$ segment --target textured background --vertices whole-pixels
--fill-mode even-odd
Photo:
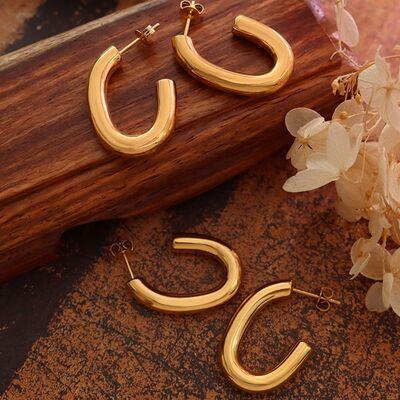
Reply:
[[[138,218],[90,225],[69,231],[64,237],[62,253],[58,262],[25,275],[0,287],[0,392],[3,399],[238,399],[255,398],[304,399],[398,399],[400,391],[399,340],[399,319],[391,312],[380,315],[367,312],[362,303],[370,283],[366,280],[349,281],[349,250],[355,239],[366,232],[365,224],[347,224],[336,215],[333,208],[334,192],[332,187],[305,194],[289,195],[281,190],[282,184],[293,172],[281,152],[243,175],[202,196],[167,210]],[[243,341],[242,355],[245,366],[254,372],[263,371],[275,364],[296,340],[306,340],[314,349],[314,355],[296,377],[272,395],[249,396],[233,388],[225,379],[218,364],[217,355],[225,327],[236,308],[249,292],[269,281],[292,278],[297,287],[318,291],[321,285],[329,285],[344,304],[324,314],[316,311],[311,300],[293,295],[290,301],[263,310]],[[122,262],[111,258],[107,248],[114,240],[131,238],[136,246],[131,259],[136,273],[160,289],[181,293],[211,289],[223,281],[220,265],[206,258],[173,255],[170,245],[174,232],[194,232],[212,235],[230,243],[241,257],[245,267],[244,281],[239,293],[229,304],[207,313],[188,316],[167,316],[150,311],[135,304],[125,286],[128,276]],[[119,9],[135,4],[134,0],[105,1],[1,0],[0,5],[0,52],[8,52]],[[400,4],[395,0],[353,0],[353,7],[363,35],[359,53],[360,58],[372,57],[378,43],[385,43],[389,48],[399,40]]]

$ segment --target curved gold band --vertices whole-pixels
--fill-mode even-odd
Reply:
[[[240,15],[235,18],[233,29],[233,33],[244,38],[254,42],[269,51],[273,56],[275,64],[271,71],[261,75],[249,75],[228,71],[211,63],[200,56],[197,52],[190,37],[185,35],[178,35],[174,37],[172,41],[176,56],[181,65],[193,76],[205,83],[216,88],[226,91],[244,95],[264,95],[272,93],[280,89],[288,80],[293,70],[294,61],[294,57],[290,46],[284,38],[277,32],[271,28],[251,18]]]
[[[95,129],[99,137],[107,147],[125,156],[137,156],[149,152],[158,146],[168,138],[174,129],[175,124],[176,102],[176,93],[174,81],[167,79],[162,79],[157,82],[158,105],[158,112],[153,126],[145,133],[138,135],[127,135],[121,132],[113,125],[108,109],[106,97],[106,91],[108,80],[112,73],[119,65],[121,61],[121,54],[116,47],[111,46],[101,55],[94,65],[90,74],[88,89],[88,99],[91,118]]]
[[[267,391],[276,388],[292,376],[301,366],[312,351],[311,347],[303,342],[298,343],[295,348],[291,351],[279,365],[267,373],[262,375],[253,375],[246,371],[239,363],[238,352],[240,341],[251,320],[260,309],[269,302],[290,296],[292,292],[292,282],[280,282],[263,288],[248,297],[240,306],[231,320],[226,332],[222,350],[221,359],[224,370],[229,379],[237,386],[242,389],[253,392]]]
[[[145,285],[141,280],[136,278],[131,280],[128,284],[132,291],[133,295],[138,302],[150,308],[158,311],[174,313],[188,313],[202,311],[223,304],[235,295],[239,287],[241,280],[241,263],[239,258],[235,252],[225,245],[217,241],[199,237],[179,237],[174,239],[173,246],[175,250],[198,251],[210,254],[220,260],[225,266],[227,270],[227,275],[226,282],[218,289],[209,293],[192,296],[171,296],[154,291]]]

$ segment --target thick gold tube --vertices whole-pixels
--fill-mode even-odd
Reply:
[[[266,95],[277,91],[287,82],[293,70],[294,61],[294,57],[290,46],[284,38],[277,32],[271,28],[251,18],[240,15],[235,18],[233,29],[233,33],[255,43],[269,51],[273,56],[275,63],[271,71],[261,75],[250,75],[229,71],[213,64],[201,57],[196,50],[190,37],[186,35],[178,35],[173,38],[172,43],[178,61],[187,72],[204,83],[222,90],[239,94],[252,96],[257,95]]]
[[[252,392],[257,392],[268,391],[276,388],[282,384],[292,376],[298,370],[308,357],[312,350],[310,346],[303,342],[298,343],[295,347],[285,358],[280,364],[265,374],[261,375],[254,375],[245,370],[240,364],[238,352],[241,339],[247,327],[255,315],[262,307],[271,302],[290,296],[292,292],[292,282],[281,282],[264,287],[244,300],[232,318],[226,332],[221,354],[221,360],[224,371],[231,382],[241,389]]]
[[[143,283],[139,278],[132,279],[128,284],[136,300],[140,303],[154,310],[170,313],[189,313],[198,312],[218,306],[224,303],[233,297],[236,293],[241,282],[241,263],[239,258],[236,253],[224,244],[215,240],[199,237],[179,237],[174,239],[173,246],[175,250],[192,251],[198,251],[209,254],[215,257],[225,265],[227,272],[226,282],[219,288],[213,292],[191,296],[173,296],[154,291]]]
[[[129,156],[138,156],[149,152],[157,147],[168,138],[174,129],[175,124],[176,104],[176,93],[174,81],[167,79],[157,81],[158,109],[157,115],[153,125],[148,131],[142,134],[134,135],[128,135],[121,132],[112,123],[108,108],[106,96],[108,80],[114,70],[119,67],[121,60],[121,53],[116,47],[111,46],[101,55],[92,68],[89,79],[88,90],[88,100],[91,118],[95,129],[103,144],[108,148],[122,155]]]

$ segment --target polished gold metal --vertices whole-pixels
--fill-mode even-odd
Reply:
[[[280,299],[288,297],[294,292],[320,300],[322,299],[330,304],[339,304],[341,303],[331,297],[324,297],[324,292],[322,291],[319,296],[308,292],[293,288],[291,281],[286,281],[269,285],[262,288],[245,299],[232,318],[226,332],[221,354],[221,360],[224,371],[231,382],[241,389],[252,392],[259,392],[272,390],[278,387],[295,374],[305,361],[310,354],[312,350],[310,346],[304,342],[299,342],[280,364],[265,374],[259,375],[253,375],[246,371],[241,365],[239,361],[239,346],[242,337],[254,316],[262,307],[271,302]]]
[[[168,139],[174,129],[176,117],[176,94],[175,83],[169,79],[162,79],[157,82],[158,110],[154,125],[146,132],[139,135],[128,135],[121,132],[116,128],[112,122],[109,112],[106,97],[106,91],[109,79],[112,74],[119,66],[121,62],[123,54],[128,51],[131,47],[140,42],[148,42],[149,37],[153,35],[159,26],[159,23],[152,26],[148,26],[142,31],[135,31],[137,38],[120,51],[114,46],[109,47],[105,52],[103,52],[94,65],[90,73],[88,89],[88,99],[91,118],[95,129],[103,144],[108,148],[124,156],[137,156],[145,154],[159,146],[163,142]]]
[[[188,35],[191,20],[204,12],[204,6],[193,1],[184,0],[180,4],[181,10],[186,13],[187,19],[183,35],[178,35],[173,38],[172,43],[178,61],[187,72],[204,83],[219,89],[237,94],[253,96],[274,93],[285,85],[293,71],[294,59],[293,53],[289,44],[280,34],[271,28],[251,18],[242,15],[236,16],[233,27],[233,34],[242,37],[255,43],[264,48],[272,54],[275,64],[270,72],[260,75],[250,75],[229,71],[213,64],[201,57],[196,50],[191,39]]]
[[[197,251],[209,254],[215,257],[225,265],[227,272],[227,277],[225,283],[219,288],[213,292],[191,296],[172,296],[154,291],[144,284],[139,278],[135,278],[128,260],[126,256],[126,252],[133,251],[133,244],[129,241],[121,243],[116,243],[111,246],[110,250],[114,256],[122,254],[126,263],[132,279],[127,283],[134,297],[139,303],[158,311],[169,313],[189,313],[198,312],[218,306],[230,300],[237,293],[241,280],[241,263],[239,258],[235,252],[226,245],[216,240],[202,237],[178,237],[173,240],[173,248],[176,250],[189,251]]]
[[[134,279],[134,275],[130,264],[126,254],[128,252],[132,252],[133,250],[133,244],[130,240],[128,240],[119,243],[115,243],[111,245],[110,250],[113,256],[117,257],[120,253],[123,257],[126,265],[130,275],[132,279]]]
[[[184,35],[187,36],[189,31],[191,20],[197,16],[199,16],[203,13],[205,9],[203,5],[192,0],[192,1],[188,0],[185,0],[181,1],[180,6],[181,13],[185,15],[186,19],[185,27],[184,31]]]

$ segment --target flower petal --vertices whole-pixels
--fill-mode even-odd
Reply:
[[[321,117],[321,115],[315,111],[311,109],[300,107],[302,108],[296,108],[291,110],[286,114],[285,119],[285,123],[286,127],[291,134],[296,138],[298,130],[312,120]]]
[[[346,160],[345,169],[346,171],[354,165],[356,161],[357,157],[359,153],[363,135],[364,129],[362,124],[354,124],[350,129],[350,144],[351,148]]]
[[[378,167],[379,167],[378,172],[376,188],[377,192],[382,196],[386,198],[388,197],[388,179],[389,167],[388,156],[386,151],[385,148],[380,148],[379,150]]]
[[[337,199],[335,203],[335,208],[338,214],[347,221],[351,222],[355,222],[361,219],[362,215],[359,209],[352,208],[350,207],[340,199]]]
[[[308,146],[303,144],[297,139],[295,139],[295,140],[288,152],[286,158],[291,160],[292,165],[298,170],[302,170],[306,168],[306,162],[308,155],[311,151],[311,150]]]
[[[383,129],[379,137],[379,145],[380,147],[384,147],[387,153],[390,154],[392,150],[394,150],[399,144],[400,146],[400,132],[389,125],[386,125]]]
[[[393,274],[391,273],[385,273],[383,276],[382,297],[382,301],[385,307],[388,308],[390,307],[390,302],[391,294],[394,278]]]
[[[329,127],[327,142],[327,157],[328,161],[338,168],[342,172],[346,171],[355,163],[361,142],[362,128],[359,124],[353,126],[352,130],[350,135],[343,126],[338,123],[334,122]]]
[[[387,310],[387,309],[383,303],[382,298],[382,292],[383,284],[380,282],[375,282],[369,289],[366,296],[365,302],[366,306],[369,311],[382,312]]]
[[[390,222],[391,226],[390,231],[390,235],[392,240],[399,245],[400,245],[400,222],[397,217],[396,215],[391,215],[390,218]]]
[[[400,163],[398,162],[393,161],[390,165],[388,173],[388,192],[389,194],[391,199],[393,199],[397,206],[398,205],[400,204]]]
[[[400,108],[399,104],[400,100],[400,89],[394,88],[386,91],[386,97],[384,107],[379,108],[380,114],[383,120],[388,124],[400,132]]]
[[[361,238],[354,242],[351,249],[351,259],[353,264],[355,264],[358,258],[363,255],[366,251],[365,250],[365,242],[368,240],[364,238]]]
[[[398,275],[399,275],[400,269],[400,248],[398,248],[392,255],[390,261],[390,271],[395,274]]]
[[[329,161],[339,169],[343,163],[343,158],[344,154],[348,154],[350,151],[350,142],[348,134],[345,128],[341,125],[335,122],[330,125],[328,132],[327,143],[327,157]]]
[[[398,278],[394,280],[390,297],[390,303],[393,310],[399,317],[400,315],[400,279]]]
[[[330,162],[327,158],[327,157],[326,153],[319,152],[315,152],[309,156],[306,163],[308,169],[316,169],[321,170],[331,171],[332,173],[339,174],[339,171],[337,167]]]
[[[350,271],[350,273],[352,276],[351,280],[352,279],[355,279],[363,270],[367,264],[370,258],[370,254],[366,254],[361,257],[357,259],[355,263],[352,267]]]
[[[309,138],[319,133],[323,130],[329,126],[329,122],[325,122],[324,118],[323,117],[319,117],[310,121],[298,130],[297,136],[299,136],[303,138]]]
[[[370,214],[370,217],[368,225],[369,232],[376,242],[379,241],[382,235],[384,229],[389,229],[391,226],[385,215],[380,212],[381,211],[372,210]]]
[[[369,192],[373,189],[375,180],[373,176],[370,175],[368,170],[358,170],[354,171],[353,167],[348,171],[351,173],[345,175],[347,179],[341,178],[335,182],[337,194],[341,201],[345,204],[347,208],[360,211],[360,213],[370,206]]]
[[[339,178],[339,176],[331,171],[328,171],[320,169],[305,169],[307,170],[300,171],[294,176],[288,179],[284,184],[283,189],[288,192],[300,192],[312,190],[318,188],[327,184]]]
[[[364,107],[360,104],[354,99],[350,99],[343,102],[338,105],[335,110],[332,116],[332,120],[334,120],[344,126],[349,127],[357,123],[362,123],[364,116],[363,111],[364,113]]]
[[[379,46],[376,52],[375,57],[375,66],[376,64],[378,74],[381,80],[381,82],[387,82],[391,80],[391,68],[390,64],[386,61],[384,57],[382,57],[380,53],[381,49],[381,46]]]
[[[378,86],[382,86],[385,82],[383,81],[379,75],[378,69],[377,69],[376,65],[372,65],[360,73],[358,80],[358,88],[365,103],[370,104],[373,96]]]
[[[362,275],[370,279],[377,280],[382,280],[384,271],[388,268],[389,264],[390,254],[385,248],[376,243],[374,248],[370,254],[371,256],[363,270],[361,272]]]
[[[350,47],[354,47],[358,45],[359,39],[359,33],[357,25],[354,19],[350,13],[342,7],[335,7],[336,13],[336,18],[338,33],[340,40]]]

